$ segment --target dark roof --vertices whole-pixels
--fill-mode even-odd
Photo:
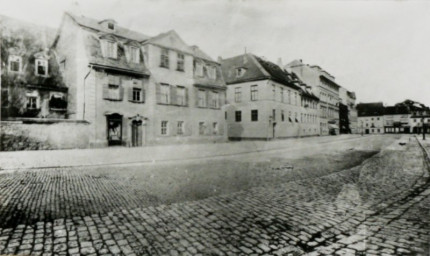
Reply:
[[[391,106],[385,107],[384,112],[385,115],[392,115],[405,114],[409,114],[410,112],[408,107],[406,106],[398,105],[400,106]]]
[[[64,13],[70,16],[75,22],[82,26],[96,30],[102,32],[113,34],[113,35],[133,40],[139,41],[140,42],[149,39],[150,37],[142,33],[130,30],[117,25],[115,25],[115,31],[110,30],[108,29],[98,20],[93,19],[88,17],[75,15],[68,12]]]
[[[382,102],[378,102],[374,103],[361,103],[357,104],[356,108],[357,110],[358,116],[380,116],[384,114],[384,107]]]
[[[321,80],[322,80],[326,82],[339,88],[341,87],[341,86],[337,84],[337,83],[323,75],[320,75]]]
[[[245,54],[222,60],[221,65],[225,82],[228,84],[232,84],[250,81],[257,81],[261,80],[270,79],[277,82],[285,85],[297,90],[300,90],[300,86],[296,85],[293,81],[291,75],[286,71],[282,69],[277,65],[269,61],[263,60],[263,59],[252,54]],[[236,69],[241,68],[246,70],[244,74],[238,78],[236,75]]]

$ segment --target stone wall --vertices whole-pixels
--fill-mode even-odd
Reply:
[[[26,119],[18,121],[6,121],[0,122],[0,151],[33,150],[61,149],[80,148],[87,148],[89,140],[89,127],[88,123],[80,121],[62,120],[51,120],[47,119],[31,120],[24,120]]]

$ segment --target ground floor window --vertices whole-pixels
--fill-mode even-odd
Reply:
[[[258,121],[258,110],[251,110],[251,121]]]
[[[205,123],[203,122],[199,122],[199,135],[204,135],[205,133]]]
[[[235,121],[237,122],[241,122],[241,111],[235,111]]]
[[[168,121],[161,121],[161,134],[163,135],[167,135],[168,133]]]
[[[27,109],[36,109],[37,107],[37,97],[33,96],[27,96]]]
[[[214,135],[218,134],[218,124],[219,123],[215,122],[213,124],[213,133]]]
[[[184,121],[178,121],[177,126],[177,134],[179,135],[183,135],[184,133]]]

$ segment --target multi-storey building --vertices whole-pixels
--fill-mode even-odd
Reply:
[[[58,59],[54,51],[48,48],[48,41],[52,36],[53,32],[48,29],[1,16],[0,18],[1,74],[1,116],[3,120],[13,118],[59,118],[63,119],[67,117],[67,88],[63,83],[61,74],[59,71]]]
[[[396,105],[394,106],[386,106],[384,109],[384,133],[410,133],[411,131],[409,122],[410,116],[410,112],[407,106],[403,105]]]
[[[320,100],[319,118],[320,122],[320,135],[337,134],[339,131],[339,90],[340,86],[335,82],[335,78],[319,66],[305,64],[300,60],[295,60],[285,66],[286,69],[294,73],[305,83],[311,86],[313,92]]]
[[[140,33],[121,27],[113,19],[99,21],[86,17],[65,13],[53,46],[58,53],[63,70],[65,83],[69,89],[69,112],[72,119],[89,121],[91,127],[89,136],[90,146],[124,145],[139,146],[149,143],[179,142],[184,141],[223,139],[223,113],[221,109],[225,96],[225,87],[221,76],[220,65],[214,61],[200,50],[186,45],[174,31],[164,33],[152,38]],[[202,93],[196,88],[203,88]]]
[[[347,98],[348,114],[350,133],[354,134],[358,133],[358,115],[356,107],[356,96],[354,92],[348,91],[347,92]]]
[[[354,92],[351,92],[341,86],[339,89],[339,96],[340,100],[339,105],[339,123],[340,133],[357,133],[357,112],[355,108],[355,102],[356,98]]]
[[[315,135],[319,135],[318,106],[319,99],[297,78],[293,76],[275,64],[252,54],[245,54],[229,58],[221,61],[222,70],[227,87],[227,104],[225,113],[228,126],[228,138],[233,139],[268,139]]]
[[[363,134],[380,134],[384,133],[384,107],[382,102],[378,102],[374,103],[359,103],[356,108],[358,113],[358,130]]]

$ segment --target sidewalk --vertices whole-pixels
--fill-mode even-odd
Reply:
[[[137,148],[115,147],[95,149],[48,150],[44,151],[24,151],[0,152],[0,170],[6,170],[34,168],[44,168],[76,166],[113,165],[129,164],[150,163],[190,159],[211,158],[271,150],[295,147],[305,147],[317,143],[325,143],[360,138],[360,135],[343,135],[339,136],[332,136],[299,138],[270,141],[249,141],[202,144],[180,145],[166,145],[142,147]]]

